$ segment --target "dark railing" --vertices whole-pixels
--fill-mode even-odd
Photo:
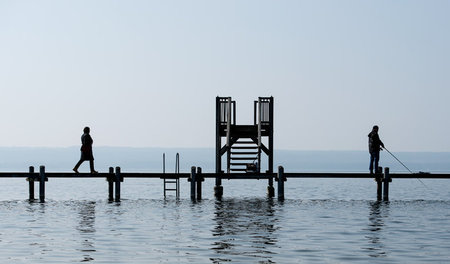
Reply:
[[[219,116],[221,125],[227,125],[228,121],[229,111],[231,111],[231,124],[234,125],[236,124],[236,102],[234,101],[229,102],[230,98],[226,97],[223,97],[219,98],[220,103]]]

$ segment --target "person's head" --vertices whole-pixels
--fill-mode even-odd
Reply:
[[[85,127],[83,130],[83,132],[88,134],[89,132],[90,134],[90,128],[89,127]]]
[[[376,124],[374,127],[373,125],[373,130],[372,131],[378,132],[379,128]]]

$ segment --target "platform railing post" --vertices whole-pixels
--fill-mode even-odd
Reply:
[[[195,200],[196,198],[196,167],[194,166],[191,167],[190,184],[190,195],[192,200]]]
[[[121,196],[121,169],[120,167],[116,167],[115,174],[115,202],[120,202]]]
[[[383,169],[382,167],[378,167],[379,171],[376,172],[375,176],[375,180],[377,184],[377,200],[380,201],[382,200],[382,195],[383,187],[382,189],[383,183],[383,178],[384,180],[383,173]]]
[[[278,169],[278,188],[277,187],[278,195],[278,199],[280,200],[284,200],[284,183],[285,179],[284,172],[284,168],[281,166],[279,166]]]
[[[196,199],[201,200],[202,198],[202,183],[203,179],[202,175],[202,171],[201,167],[198,167],[197,170],[196,180],[197,184],[197,191],[196,189],[197,195]]]
[[[389,183],[391,182],[391,178],[389,173],[389,169],[387,166],[384,171],[384,181],[383,196],[383,200],[385,201],[389,201]]]
[[[39,182],[39,198],[41,203],[44,203],[45,201],[45,179],[46,181],[45,172],[45,166],[40,166]]]
[[[108,184],[108,200],[110,201],[114,201],[114,169],[113,167],[109,167],[109,174],[107,178]]]
[[[35,167],[31,166],[29,168],[29,175],[28,179],[29,185],[29,201],[33,201],[35,200],[34,193],[34,174],[34,168]]]

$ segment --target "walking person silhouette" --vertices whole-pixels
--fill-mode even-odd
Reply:
[[[376,124],[368,135],[369,139],[369,144],[370,162],[369,171],[370,169],[370,174],[374,174],[373,170],[375,166],[375,174],[376,173],[378,173],[378,169],[380,154],[380,150],[385,147],[383,143],[380,139],[378,133],[379,128]]]
[[[84,133],[81,137],[81,141],[82,145],[80,151],[81,151],[81,155],[80,159],[73,169],[74,173],[79,173],[78,169],[83,162],[87,160],[89,161],[91,174],[95,174],[98,173],[94,168],[94,160],[92,148],[93,140],[91,136],[90,135],[90,128],[86,126],[83,130]]]

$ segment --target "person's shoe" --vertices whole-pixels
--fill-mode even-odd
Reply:
[[[73,170],[77,175],[79,173],[77,169],[73,168]]]
[[[98,171],[94,171],[96,170],[92,171],[91,170],[91,174],[98,174]]]

